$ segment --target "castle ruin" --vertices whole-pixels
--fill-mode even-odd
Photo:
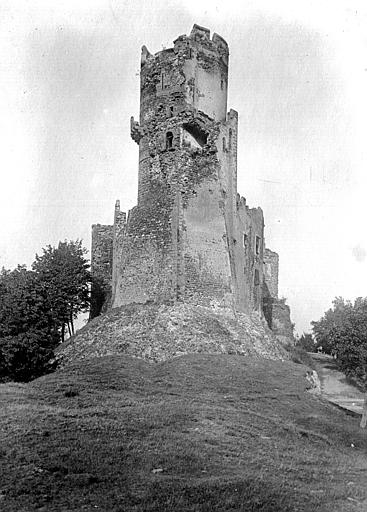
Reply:
[[[229,308],[244,313],[256,311],[276,334],[292,337],[292,329],[288,306],[278,298],[278,255],[265,247],[263,213],[261,208],[250,208],[237,192],[238,113],[232,109],[227,112],[228,66],[229,52],[227,42],[216,33],[211,37],[208,29],[195,25],[189,36],[181,35],[174,42],[174,46],[152,55],[143,45],[141,57],[140,92],[140,121],[131,118],[131,136],[139,148],[138,204],[126,216],[117,200],[113,225],[93,225],[91,269],[94,277],[91,317],[112,308],[132,303],[148,303],[182,302],[218,308]]]

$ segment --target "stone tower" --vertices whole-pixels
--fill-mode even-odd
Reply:
[[[277,283],[266,287],[264,275],[264,227],[263,214],[260,208],[250,209],[237,193],[237,139],[238,113],[231,109],[227,114],[227,99],[229,54],[227,42],[216,33],[211,37],[208,29],[195,25],[189,36],[179,36],[172,47],[152,55],[146,47],[142,47],[140,83],[140,113],[139,122],[131,118],[131,136],[139,147],[138,204],[126,216],[116,204],[114,226],[94,226],[92,265],[99,271],[108,267],[110,273],[103,278],[109,285],[105,307],[115,307],[131,303],[179,301],[217,307],[229,307],[245,312],[254,311],[263,314],[263,298],[265,288],[268,317],[272,300],[268,289],[277,290]],[[100,258],[108,249],[98,250],[102,245],[101,233],[108,233],[109,252],[113,255],[110,267]],[[277,269],[268,265],[271,280],[277,279]]]

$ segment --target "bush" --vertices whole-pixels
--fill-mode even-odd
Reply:
[[[28,331],[28,332],[9,337],[0,338],[0,381],[7,381],[11,380],[15,381],[26,382],[38,377],[55,369],[56,364],[53,360],[54,356],[53,348],[55,347],[55,342],[49,334],[41,331]]]
[[[316,350],[316,346],[313,340],[313,338],[311,334],[307,333],[303,333],[297,340],[296,338],[296,347],[302,348],[304,350],[308,352],[313,352]]]
[[[297,346],[292,345],[288,345],[284,348],[290,353],[291,360],[295,363],[298,364],[302,364],[311,368],[314,369],[316,368],[315,364],[311,356],[302,348]]]

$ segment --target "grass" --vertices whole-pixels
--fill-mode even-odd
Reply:
[[[26,384],[2,384],[0,389],[0,508],[2,512],[60,511],[183,512],[239,511],[274,512],[302,511],[343,512],[365,510],[367,469],[367,435],[358,426],[357,420],[307,392],[306,367],[290,362],[278,362],[227,355],[194,354],[181,357],[154,365],[126,356],[105,357],[79,363]]]

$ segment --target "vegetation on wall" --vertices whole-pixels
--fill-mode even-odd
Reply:
[[[90,281],[89,264],[85,257],[86,249],[82,248],[81,240],[59,242],[57,247],[46,246],[41,257],[37,255],[30,271],[23,265],[19,265],[13,270],[2,269],[0,273],[0,381],[9,380],[26,381],[48,372],[52,368],[53,352],[56,346],[65,339],[66,329],[70,335],[74,333],[74,320],[80,312],[86,311],[89,307],[90,301],[89,285]]]

